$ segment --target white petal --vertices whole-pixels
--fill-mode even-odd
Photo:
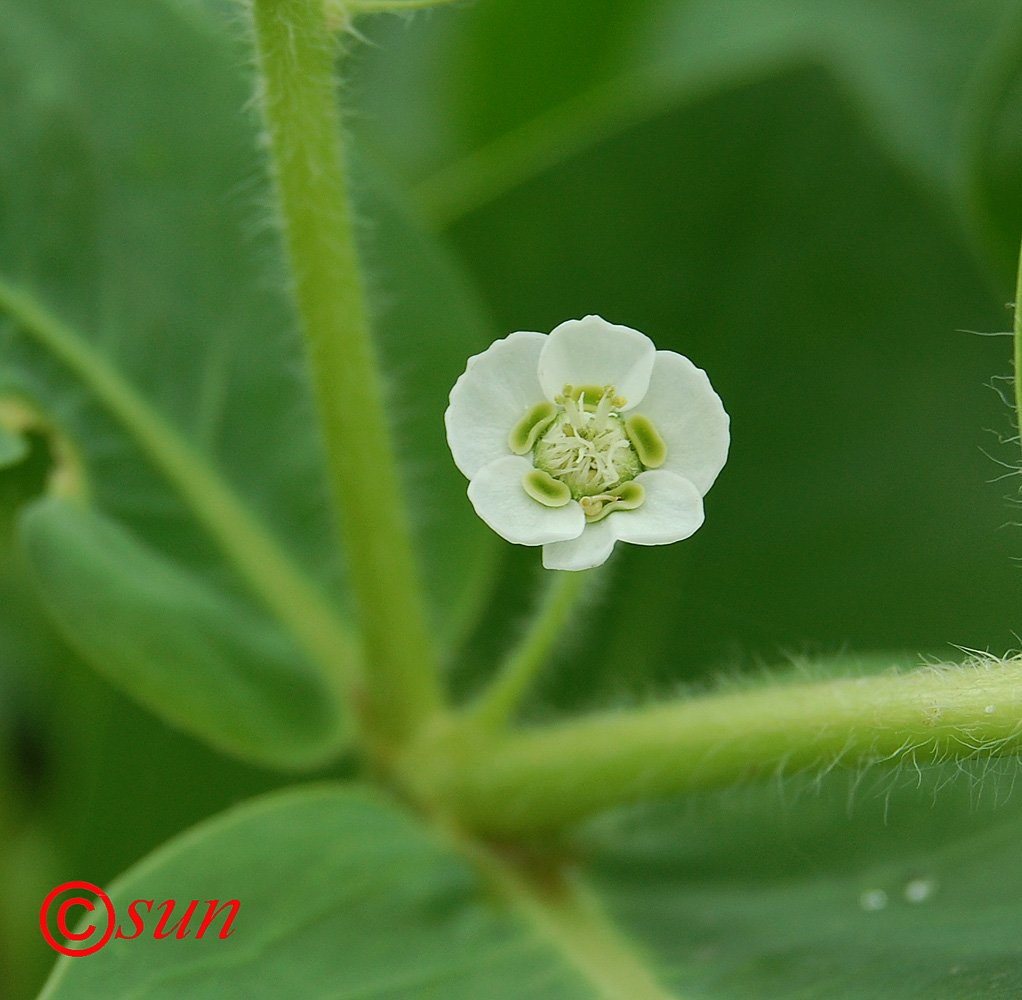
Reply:
[[[566,321],[552,331],[542,349],[539,359],[539,381],[547,398],[552,401],[565,385],[614,385],[616,392],[626,399],[625,411],[641,401],[648,387],[656,353],[654,343],[643,334],[630,328],[611,324],[597,316],[588,316],[583,319]]]
[[[529,408],[544,398],[537,376],[539,355],[549,336],[540,333],[516,332],[504,339],[496,341],[485,351],[470,358],[467,366],[450,393],[450,404],[445,414],[448,441],[456,464],[465,476],[471,479],[485,465],[510,454],[507,439],[509,432],[521,419]]]
[[[659,469],[646,471],[638,476],[635,481],[643,486],[646,495],[643,504],[635,510],[615,511],[608,515],[602,523],[610,524],[616,538],[626,542],[645,545],[669,544],[691,536],[703,524],[704,516],[701,495],[690,481],[673,473]]]
[[[673,473],[650,469],[635,480],[642,484],[646,492],[644,504],[635,510],[615,511],[602,520],[585,526],[585,530],[576,539],[543,545],[543,566],[548,569],[583,570],[602,564],[610,555],[617,540],[642,545],[668,544],[691,536],[703,523],[704,516],[701,496],[691,482]]]
[[[487,525],[509,542],[526,545],[538,545],[575,538],[585,528],[585,516],[579,504],[573,501],[560,508],[547,507],[528,496],[522,485],[522,477],[534,467],[527,458],[510,455],[485,465],[472,479],[468,488],[468,495],[477,513]]]
[[[705,495],[725,463],[729,446],[729,418],[720,399],[711,386],[705,372],[686,358],[671,351],[657,351],[648,390],[636,411],[649,418],[665,443],[667,450],[666,460],[658,469],[675,473],[691,481],[701,495]]]
[[[586,525],[584,530],[576,539],[546,544],[543,548],[543,566],[548,569],[579,571],[595,567],[605,562],[612,552],[616,539],[611,523],[615,515],[611,514],[601,521]]]

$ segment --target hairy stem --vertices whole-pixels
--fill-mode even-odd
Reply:
[[[675,793],[712,788],[784,772],[821,770],[837,766],[858,768],[882,762],[920,764],[1018,753],[1022,747],[1022,661],[1010,660],[817,683],[784,684],[660,705],[641,710],[600,715],[486,739],[478,732],[451,730],[429,768],[412,777],[420,794],[474,830],[497,836],[517,836],[557,829],[603,809]]]
[[[1016,281],[1013,321],[1014,369],[1014,386],[1016,417],[1020,432],[1020,444],[1022,444],[1022,245],[1020,250]]]
[[[309,354],[330,467],[331,481],[367,652],[365,711],[369,729],[386,743],[401,742],[441,705],[433,650],[390,435],[355,242],[341,141],[334,72],[335,48],[322,0],[254,0],[253,7],[260,91],[283,226],[294,276],[297,304]]]
[[[574,608],[590,572],[573,572],[561,571],[555,573],[543,598],[542,605],[519,645],[510,655],[491,685],[469,709],[469,714],[483,729],[496,729],[505,725],[518,709],[548,658],[552,648]]]

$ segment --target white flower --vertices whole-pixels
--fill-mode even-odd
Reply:
[[[549,569],[582,570],[604,563],[618,540],[645,545],[667,544],[689,537],[703,524],[702,499],[726,461],[729,442],[729,419],[703,370],[672,351],[657,351],[651,340],[638,331],[589,316],[560,324],[549,335],[517,331],[471,359],[452,390],[445,418],[448,440],[456,465],[469,479],[468,495],[478,515],[508,542],[543,546],[543,565]]]

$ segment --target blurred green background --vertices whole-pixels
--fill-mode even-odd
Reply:
[[[414,15],[359,20],[346,46],[347,121],[360,166],[364,233],[410,478],[441,483],[416,505],[435,605],[458,619],[447,628],[452,685],[469,693],[521,627],[540,573],[538,551],[493,544],[479,530],[442,441],[443,400],[468,355],[513,330],[543,330],[590,312],[637,328],[706,369],[732,418],[732,456],[706,501],[706,526],[684,545],[616,553],[592,607],[567,638],[535,711],[611,704],[728,674],[848,652],[958,658],[958,646],[1001,653],[1018,647],[1016,610],[1022,601],[1015,417],[1008,405],[1011,341],[983,335],[1007,330],[1022,212],[1022,4],[1005,0],[479,0]],[[55,309],[82,328],[190,439],[205,449],[325,586],[342,591],[331,555],[298,351],[284,297],[248,101],[244,34],[232,4],[128,0],[0,0],[0,272],[31,285]],[[38,903],[57,882],[79,877],[101,884],[167,837],[213,811],[287,779],[214,753],[128,701],[81,662],[39,611],[12,533],[18,509],[41,491],[48,459],[41,439],[29,459],[0,473],[0,995],[33,996],[51,958],[35,928]],[[30,385],[79,435],[94,435],[97,490],[106,508],[145,537],[218,581],[224,574],[172,499],[85,398],[2,328],[3,384]],[[217,413],[195,414],[193,400],[220,391]],[[457,289],[449,304],[430,267]],[[275,331],[251,348],[253,329]]]

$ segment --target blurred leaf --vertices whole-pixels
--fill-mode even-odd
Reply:
[[[833,76],[862,115],[869,133],[925,186],[951,201],[959,201],[968,169],[966,114],[974,110],[975,86],[999,37],[1012,29],[1013,0],[952,0],[921,6],[908,0],[880,3],[869,0],[684,0],[602,0],[598,3],[549,5],[539,0],[493,0],[469,10],[431,18],[428,26],[409,33],[383,21],[372,33],[379,49],[367,56],[367,76],[382,83],[369,97],[375,132],[414,180],[432,175],[422,191],[428,211],[444,221],[457,218],[611,134],[719,90],[798,67],[820,66]],[[395,63],[434,64],[434,73],[404,74]]]
[[[63,665],[54,678],[55,696],[46,708],[46,767],[42,816],[60,848],[63,879],[87,877],[101,885],[173,835],[213,813],[284,783],[285,776],[229,757],[147,712],[65,649]],[[351,776],[357,765],[347,757],[329,771],[332,776]]]
[[[47,947],[41,948],[36,919],[41,901],[56,884],[60,885],[51,832],[34,823],[5,830],[0,820],[0,831],[3,847],[0,851],[0,885],[4,886],[0,899],[0,966],[5,988],[5,997],[31,997],[53,963],[52,950]]]
[[[1018,138],[1022,129],[1022,9],[1015,4],[1014,17],[1005,27],[992,50],[984,72],[977,82],[967,124],[971,162],[969,194],[977,228],[992,245],[996,262],[1001,268],[999,274],[1012,288],[1017,263],[1019,235],[1022,230],[1022,203],[1018,195],[1022,179],[1022,144]]]
[[[598,891],[679,996],[840,998],[1011,997],[1018,991],[1018,808],[999,815],[992,800],[970,805],[970,788],[943,789],[933,806],[931,789],[877,797],[860,778],[859,801],[849,816],[849,791],[835,781],[787,806],[774,788],[750,789],[631,811],[590,826],[581,842]],[[267,797],[213,819],[172,842],[117,881],[109,890],[122,923],[133,898],[179,901],[168,925],[173,931],[189,899],[199,900],[196,923],[211,899],[240,901],[230,937],[194,939],[157,941],[150,936],[159,914],[149,916],[144,934],[129,943],[114,939],[89,962],[61,959],[43,996],[48,999],[132,996],[144,987],[152,997],[279,996],[281,988],[308,997],[367,992],[389,997],[593,998],[608,995],[585,982],[545,936],[499,908],[464,858],[395,807],[368,792],[313,787]]]
[[[22,461],[28,455],[28,444],[22,436],[9,431],[0,424],[0,469],[15,465]]]
[[[117,524],[79,504],[53,496],[29,506],[21,519],[20,534],[27,559],[45,605],[79,653],[110,681],[184,729],[244,759],[284,767],[309,766],[335,753],[341,728],[334,701],[320,676],[305,664],[299,651],[280,632],[237,603],[140,543]]]
[[[997,39],[1017,6],[1012,0],[949,0],[923,5],[904,0],[877,3],[870,0],[746,0],[725,4],[710,0],[664,6],[649,35],[651,62],[664,84],[688,93],[716,78],[739,80],[752,74],[775,73],[791,66],[819,64],[833,74],[850,102],[863,116],[866,132],[928,188],[945,197],[956,197],[964,180],[966,111],[971,107],[973,85]]]
[[[23,774],[25,817],[8,839],[0,838],[6,866],[0,876],[7,921],[3,930],[12,960],[11,975],[3,980],[4,1000],[22,1000],[36,995],[56,956],[37,930],[40,902],[54,886],[83,876],[102,885],[169,837],[210,814],[282,783],[282,774],[255,768],[214,750],[140,708],[83,663],[64,644],[44,644],[40,635],[34,648],[13,650],[3,641],[0,679],[44,689],[23,692],[14,687],[15,698],[3,706],[14,712],[12,762]]]
[[[711,998],[809,1000],[924,1000],[1017,997],[1022,986],[1020,957],[1022,869],[1018,848],[1022,825],[1019,805],[997,807],[1014,775],[959,775],[955,784],[953,768],[927,774],[923,789],[903,787],[921,776],[832,777],[815,790],[748,789],[680,801],[609,819],[589,833],[593,874],[613,913],[649,948],[679,994]]]
[[[320,442],[276,235],[265,222],[268,200],[255,120],[243,110],[250,97],[244,55],[217,19],[199,5],[109,0],[82,9],[63,0],[3,0],[0,45],[0,125],[6,138],[0,153],[0,251],[6,272],[81,331],[91,349],[219,471],[310,579],[343,606],[347,601],[323,475]],[[413,513],[426,553],[423,569],[443,642],[453,643],[482,592],[490,539],[480,524],[464,531],[448,508],[464,501],[464,483],[448,457],[442,422],[443,400],[466,359],[489,340],[472,294],[442,250],[415,231],[392,199],[366,191],[380,224],[363,227],[383,351],[391,371],[394,421],[405,434]],[[197,592],[219,589],[257,623],[251,593],[193,518],[192,512],[84,383],[10,324],[0,322],[0,388],[30,398],[79,448],[98,514],[138,541],[152,559],[169,560],[179,581]],[[46,572],[58,573],[60,551],[53,551]],[[379,187],[367,170],[363,188]],[[113,677],[110,661],[96,665]]]
[[[398,1000],[405,997],[588,1000],[596,995],[545,939],[487,899],[480,879],[463,857],[412,818],[371,792],[322,787],[287,792],[259,800],[204,823],[163,847],[116,882],[109,890],[120,920],[132,932],[127,906],[135,898],[179,901],[168,926],[175,927],[190,899],[201,901],[190,932],[206,912],[205,900],[239,900],[240,906],[229,937],[219,940],[222,915],[202,939],[154,941],[155,912],[147,921],[147,931],[133,941],[114,940],[88,960],[61,959],[42,996],[50,1000],[130,997],[142,991],[151,999],[236,996],[251,998],[369,996]]]

